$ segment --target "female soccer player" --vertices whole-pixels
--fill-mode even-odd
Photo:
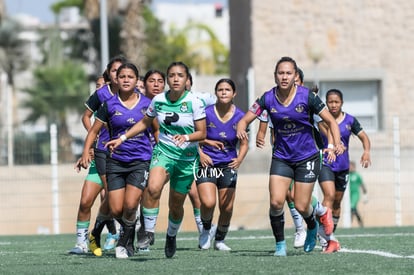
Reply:
[[[188,67],[183,62],[172,62],[167,69],[167,82],[170,90],[154,97],[146,113],[145,117],[119,138],[108,142],[108,147],[113,151],[125,140],[140,133],[150,126],[155,117],[160,125],[159,141],[155,147],[151,161],[149,180],[147,188],[148,193],[144,196],[143,210],[146,234],[154,234],[155,225],[159,210],[158,203],[165,183],[170,182],[168,227],[166,236],[165,253],[167,258],[173,257],[176,251],[176,236],[182,221],[184,212],[183,204],[193,181],[198,165],[198,141],[203,140],[206,136],[205,111],[201,100],[185,89],[189,73]]]
[[[117,258],[126,258],[134,254],[134,245],[133,245],[135,233],[136,213],[140,198],[143,191],[147,184],[149,166],[152,153],[152,144],[149,129],[140,134],[132,137],[119,146],[116,150],[113,150],[107,160],[108,200],[112,216],[115,217],[122,227],[122,232],[115,251]],[[109,130],[111,137],[120,137],[132,126],[143,118],[149,104],[150,100],[142,94],[136,91],[136,84],[138,80],[138,70],[135,65],[128,63],[124,63],[118,68],[117,75],[117,82],[119,86],[119,93],[106,101],[98,110],[97,118],[94,123],[86,138],[85,144],[85,148],[91,145],[101,129],[106,124]],[[84,150],[80,164],[84,167],[88,165],[91,160]],[[153,124],[151,129],[155,129],[157,126]]]
[[[315,181],[318,177],[321,163],[319,150],[314,136],[313,121],[313,114],[318,114],[327,124],[332,134],[335,146],[340,154],[341,152],[339,130],[334,119],[318,96],[305,87],[295,85],[295,80],[297,73],[297,64],[291,57],[282,57],[276,64],[274,75],[277,86],[264,93],[253,105],[240,121],[237,127],[237,136],[241,139],[248,139],[246,127],[266,109],[274,127],[275,135],[269,181],[270,203],[269,217],[276,243],[275,256],[287,256],[284,232],[284,211],[283,207],[290,184],[294,179],[294,201],[295,207],[303,217],[307,225],[307,235],[304,246],[304,251],[309,252],[313,250],[316,244],[316,238],[318,226],[314,216],[314,209],[311,204],[312,193]]]
[[[349,114],[342,111],[343,101],[343,95],[341,91],[337,89],[331,89],[326,94],[326,104],[330,112],[339,126],[341,137],[341,141],[346,149],[344,153],[336,158],[336,161],[330,162],[325,160],[319,178],[320,185],[330,185],[335,187],[335,193],[333,201],[333,206],[332,213],[335,231],[337,225],[340,217],[342,199],[346,188],[349,176],[349,152],[347,148],[349,148],[349,141],[352,134],[356,135],[361,141],[364,150],[360,160],[362,167],[366,168],[371,165],[370,150],[370,141],[368,136],[365,132],[356,118]],[[328,241],[328,245],[324,252],[328,253],[337,252],[340,248],[340,244],[333,234],[323,234],[324,232],[319,233]],[[328,143],[328,127],[323,121],[318,124],[326,147],[331,147]]]
[[[237,171],[246,155],[248,150],[248,144],[247,140],[240,140],[240,148],[238,153],[237,146],[239,141],[236,135],[236,125],[243,116],[245,114],[233,104],[233,100],[236,95],[236,88],[234,82],[230,79],[220,79],[216,84],[215,89],[215,93],[217,100],[216,104],[208,106],[206,110],[207,138],[200,143],[200,165],[196,181],[201,203],[201,219],[203,223],[203,229],[199,238],[199,245],[201,249],[209,249],[211,244],[210,232],[212,224],[212,220],[216,203],[216,194],[218,191],[218,199],[220,212],[215,237],[214,247],[216,250],[227,251],[232,250],[224,242],[227,233],[230,225],[235,197],[235,190],[237,182]]]

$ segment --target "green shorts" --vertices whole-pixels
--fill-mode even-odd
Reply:
[[[169,173],[170,183],[170,187],[177,192],[183,194],[187,194],[191,187],[192,183],[195,179],[198,167],[198,158],[193,161],[186,161],[173,159],[167,156],[156,148],[154,148],[151,161],[150,170],[154,167],[162,167]]]
[[[93,182],[98,184],[99,185],[103,188],[103,184],[101,179],[96,168],[95,161],[96,160],[92,160],[92,161],[89,168],[88,174],[85,179],[85,180]]]

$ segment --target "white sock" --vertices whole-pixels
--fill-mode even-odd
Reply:
[[[327,209],[326,207],[325,207],[318,201],[315,207],[315,215],[320,216],[324,215],[326,213]]]
[[[296,230],[296,232],[300,231],[304,229],[303,222],[303,218],[299,212],[298,212],[296,208],[289,208],[291,214]]]
[[[178,224],[173,222],[169,219],[168,220],[168,227],[167,232],[168,236],[176,236],[180,227],[181,223],[180,221]]]

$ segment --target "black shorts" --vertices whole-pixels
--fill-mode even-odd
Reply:
[[[320,172],[321,166],[321,159],[319,151],[318,153],[302,161],[295,163],[289,163],[283,160],[275,158],[272,158],[271,166],[270,171],[270,175],[277,175],[290,178],[298,182],[314,183],[318,177]]]
[[[108,191],[118,190],[126,187],[126,184],[130,184],[142,190],[144,190],[147,185],[148,180],[149,170],[150,161],[136,161],[125,163],[127,162],[122,162],[108,158],[107,163],[107,174],[106,174],[108,186]]]
[[[106,175],[106,169],[107,157],[109,156],[109,152],[95,149],[94,152],[94,156],[96,169],[99,175]]]
[[[198,185],[206,182],[210,182],[216,185],[218,189],[229,188],[235,188],[237,183],[237,170],[230,168],[226,164],[225,166],[205,167],[199,167],[196,177],[196,184]]]
[[[349,178],[349,170],[347,170],[336,172],[332,171],[330,167],[323,165],[318,179],[320,183],[321,182],[328,181],[333,181],[335,184],[335,190],[340,192],[344,192],[346,189]]]

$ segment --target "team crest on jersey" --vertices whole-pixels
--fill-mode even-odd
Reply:
[[[122,116],[122,113],[119,111],[115,111],[114,116]]]
[[[130,124],[135,124],[136,123],[134,118],[130,118],[126,120],[128,121],[127,122]]]
[[[188,107],[186,102],[184,102],[181,104],[180,111],[183,112],[188,112]]]
[[[296,112],[301,113],[304,111],[304,107],[303,104],[300,104],[295,107]]]
[[[296,124],[291,121],[289,117],[284,117],[283,120],[284,120],[284,124],[283,129],[287,131],[296,128]]]
[[[232,130],[237,130],[237,124],[233,124],[232,128],[234,129]]]
[[[270,111],[270,113],[277,113],[277,110],[276,109],[272,107]]]
[[[141,114],[144,115],[145,115],[146,111],[147,108],[142,108],[141,110]]]
[[[223,138],[227,138],[226,132],[221,132],[220,131],[219,136]]]
[[[212,122],[211,121],[207,127],[212,128],[216,128],[216,125]]]
[[[348,131],[351,131],[351,125],[350,124],[346,124],[346,126],[345,126]]]
[[[285,129],[283,130],[292,130],[296,128],[296,124],[291,122],[287,122],[289,123],[284,124],[283,128]]]

